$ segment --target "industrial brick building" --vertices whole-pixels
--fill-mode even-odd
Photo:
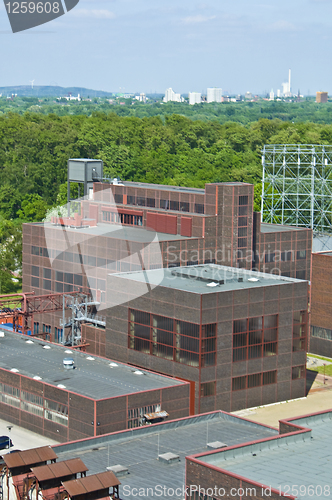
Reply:
[[[58,345],[46,343],[35,338],[31,340],[26,336],[5,332],[0,343],[0,418],[56,440],[61,441],[80,439],[138,426],[143,423],[144,415],[166,412],[172,419],[189,415],[189,383],[143,370],[138,370],[133,367],[90,356]],[[67,369],[65,364],[74,362],[75,369]]]
[[[53,219],[50,223],[23,224],[23,292],[33,291],[37,294],[70,292],[80,287],[89,288],[104,310],[107,306],[106,277],[108,273],[134,271],[142,269],[168,268],[189,265],[211,263],[257,270],[305,280],[309,279],[312,232],[308,229],[261,223],[259,213],[253,213],[253,188],[252,184],[236,183],[206,184],[205,189],[184,188],[126,182],[122,185],[94,182],[91,199],[82,201],[80,212],[70,219]],[[44,333],[50,340],[62,341],[64,334],[59,314],[43,314],[30,329],[35,333]]]
[[[312,273],[311,288],[310,311],[310,352],[323,356],[332,357],[332,266],[332,251],[326,251],[312,254]]]
[[[307,281],[210,264],[168,269],[108,275],[108,295],[112,290],[116,290],[115,300],[117,305],[107,310],[105,341],[104,349],[107,357],[115,357],[119,360],[190,381],[192,394],[195,394],[195,407],[191,407],[191,414],[220,409],[230,411],[305,396],[305,366],[306,362],[308,285]],[[83,341],[93,346],[89,336],[90,328],[83,331]],[[160,272],[164,276],[160,282]]]

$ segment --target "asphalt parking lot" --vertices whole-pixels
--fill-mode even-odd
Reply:
[[[0,436],[6,435],[10,437],[12,441],[14,446],[10,448],[10,451],[15,450],[23,450],[49,445],[57,444],[57,442],[48,438],[3,420],[0,420]],[[9,450],[5,449],[0,450],[0,454],[8,453]],[[12,427],[9,431],[8,426]]]

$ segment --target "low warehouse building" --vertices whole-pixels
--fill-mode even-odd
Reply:
[[[64,347],[19,335],[6,332],[0,343],[0,417],[6,420],[58,441],[66,441],[99,435],[141,425],[147,420],[152,412],[151,419],[161,417],[179,418],[189,415],[189,384],[185,382],[101,358],[95,358],[85,353],[69,350]]]

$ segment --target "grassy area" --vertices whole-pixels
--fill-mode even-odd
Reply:
[[[322,360],[332,363],[332,358],[323,357],[318,355],[308,353],[307,356],[308,357],[312,358],[316,358]]]
[[[316,355],[308,354],[307,356],[311,358],[315,358],[332,363],[332,359]],[[311,366],[310,369],[312,371],[319,372],[317,373],[324,374],[324,366]],[[330,376],[332,376],[332,364],[327,364],[325,367],[325,375]]]

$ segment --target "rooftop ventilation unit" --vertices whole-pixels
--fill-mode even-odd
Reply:
[[[176,463],[180,461],[180,456],[170,452],[167,453],[166,453],[158,455],[158,457],[159,461],[165,463],[169,465]]]
[[[122,476],[129,474],[129,472],[128,468],[119,464],[112,466],[108,466],[106,469],[109,471],[113,472],[117,477]]]
[[[209,449],[213,449],[213,450],[227,447],[228,445],[219,441],[217,441],[213,442],[207,443],[207,448]]]
[[[74,369],[74,359],[68,357],[63,359],[63,365],[64,369],[70,370],[68,369]]]

